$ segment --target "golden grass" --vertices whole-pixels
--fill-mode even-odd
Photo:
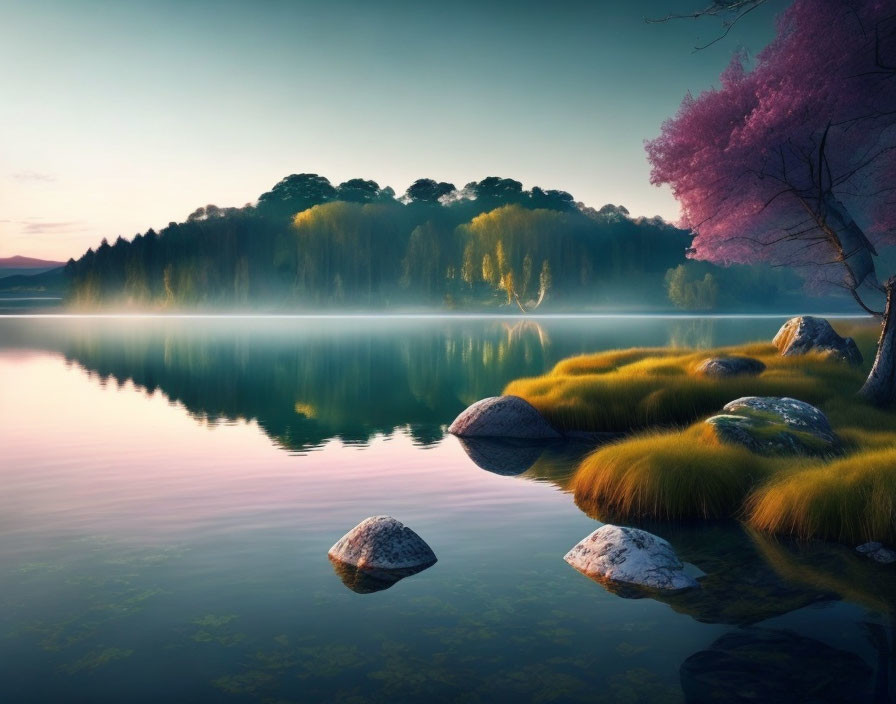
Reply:
[[[610,519],[616,517],[665,519],[722,518],[735,514],[756,482],[769,475],[776,461],[757,457],[743,447],[703,442],[701,438],[702,429],[696,426],[684,432],[647,433],[600,448],[582,462],[571,484],[577,503],[591,509],[591,513]]]
[[[831,361],[820,355],[781,358],[772,344],[752,344],[706,351],[688,351],[644,348],[579,356],[562,361],[544,376],[515,380],[505,388],[504,393],[521,396],[530,402],[553,424],[560,429],[600,432],[627,432],[648,428],[683,426],[717,411],[727,402],[745,395],[790,396],[818,405],[859,388],[864,378],[862,370]],[[766,364],[766,370],[756,377],[707,378],[694,373],[695,367],[708,356],[752,356]]]
[[[855,395],[868,371],[877,331],[869,327],[850,329],[866,358],[864,368],[855,368],[820,355],[781,358],[772,344],[761,343],[704,351],[642,348],[579,356],[562,361],[544,376],[514,381],[504,391],[527,399],[561,430],[639,433],[596,450],[582,461],[569,485],[579,505],[590,514],[609,519],[679,519],[740,517],[758,530],[807,538],[823,538],[853,544],[874,540],[896,544],[896,412],[869,406]],[[790,396],[821,407],[844,444],[843,457],[763,457],[738,446],[722,444],[701,419],[718,412],[726,402],[747,395]],[[707,378],[694,374],[695,367],[709,356],[748,356],[762,360],[767,369],[756,377]]]
[[[757,488],[746,504],[749,524],[766,532],[788,534],[803,538],[820,538],[855,544],[876,540],[896,544],[896,445],[888,448],[865,451],[837,461],[783,473]]]

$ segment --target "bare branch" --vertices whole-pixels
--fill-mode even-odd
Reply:
[[[725,38],[740,20],[758,7],[764,4],[767,0],[714,0],[711,4],[701,10],[686,14],[672,14],[659,18],[645,18],[646,23],[658,23],[681,19],[698,19],[704,17],[722,17],[722,33],[714,39],[702,45],[695,46],[694,50],[698,51],[707,48]]]
[[[866,305],[860,296],[855,288],[848,287],[852,295],[860,306],[868,313],[879,318],[883,318],[883,312],[879,312],[872,309]]]

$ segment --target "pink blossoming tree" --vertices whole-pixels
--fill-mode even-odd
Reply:
[[[748,69],[743,56],[737,56],[721,77],[721,87],[684,100],[677,115],[664,124],[660,137],[646,144],[654,184],[668,184],[681,205],[683,223],[694,232],[691,256],[723,264],[761,261],[797,267],[816,282],[844,287],[862,308],[882,319],[882,331],[873,367],[861,393],[876,404],[896,402],[896,276],[885,277],[876,268],[879,247],[896,244],[896,9],[890,0],[796,0],[780,17],[777,36]]]

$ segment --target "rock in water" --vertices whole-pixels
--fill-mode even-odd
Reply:
[[[874,697],[874,672],[859,655],[785,630],[773,630],[752,627],[730,632],[719,638],[711,646],[688,657],[680,667],[680,680],[685,699],[690,704],[755,704],[791,704],[795,702],[838,702],[858,704],[884,700]]]
[[[717,378],[721,378],[744,375],[756,376],[765,370],[765,364],[759,360],[750,357],[733,356],[710,358],[704,360],[694,369],[698,375]]]
[[[886,547],[879,542],[869,542],[857,547],[856,551],[878,562],[886,564],[896,562],[896,551]]]
[[[584,574],[598,581],[620,582],[658,590],[679,590],[698,586],[697,582],[684,572],[684,566],[668,542],[643,530],[606,524],[589,535],[570,550],[564,557],[565,561]]]
[[[517,396],[507,395],[483,399],[475,403],[462,412],[449,427],[448,432],[460,437],[482,437],[545,440],[557,439],[562,437],[529,402]]]
[[[854,340],[850,337],[844,338],[836,333],[827,320],[810,316],[800,316],[788,320],[773,338],[773,342],[782,356],[789,356],[805,354],[811,352],[819,352],[853,365],[860,365],[864,360]]]
[[[421,569],[432,565],[438,560],[430,547],[413,531],[395,519],[389,516],[374,516],[364,520],[345,535],[330,548],[328,555],[333,559],[353,566],[361,570],[396,570]]]
[[[723,406],[725,413],[708,418],[705,422],[713,428],[718,438],[724,442],[743,445],[752,451],[763,455],[788,454],[829,455],[837,453],[840,448],[839,440],[832,430],[826,417],[819,409],[807,403],[787,397],[742,397]]]

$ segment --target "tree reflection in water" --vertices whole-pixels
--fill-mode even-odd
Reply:
[[[379,433],[407,432],[421,448],[443,442],[445,428],[463,408],[481,398],[499,393],[512,379],[543,373],[561,358],[578,353],[619,347],[663,345],[671,341],[718,345],[768,337],[781,323],[773,320],[749,333],[739,321],[734,332],[719,332],[720,321],[639,323],[639,328],[618,321],[569,324],[499,321],[403,322],[376,329],[360,323],[269,328],[259,324],[217,326],[186,321],[61,325],[20,332],[4,327],[4,345],[55,351],[102,382],[131,383],[149,393],[162,393],[198,419],[212,423],[252,420],[278,445],[291,452],[308,452],[332,439],[363,444]],[[891,566],[878,565],[846,548],[816,543],[799,546],[754,535],[735,522],[640,525],[670,541],[681,558],[704,571],[699,590],[652,597],[700,622],[726,625],[736,629],[686,659],[681,669],[684,691],[690,701],[713,701],[718,691],[734,697],[734,690],[720,688],[717,672],[756,673],[781,692],[804,683],[798,672],[816,672],[825,659],[842,682],[851,683],[856,701],[886,701],[893,691],[892,641],[896,633],[896,585]],[[536,445],[464,441],[472,462],[484,470],[520,479],[552,483],[564,491],[581,457],[594,448],[594,440]],[[818,605],[848,602],[868,610],[865,629],[876,654],[873,663],[848,644],[836,649],[804,634],[789,634],[773,621]],[[387,588],[406,575],[370,575],[333,565],[348,588],[366,593]],[[818,698],[831,700],[840,689],[832,685]],[[761,660],[768,655],[784,665],[767,667]],[[815,681],[829,682],[820,672]]]

